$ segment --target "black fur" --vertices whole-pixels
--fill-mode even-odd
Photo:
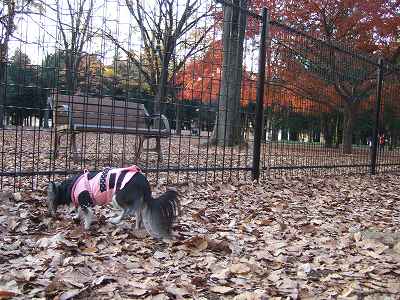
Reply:
[[[116,203],[129,214],[139,211],[140,215],[137,219],[138,225],[140,228],[141,218],[143,218],[143,222],[146,229],[150,234],[156,237],[163,237],[169,235],[173,223],[178,214],[179,210],[176,191],[170,190],[155,199],[152,197],[150,185],[147,179],[142,173],[138,173],[126,184],[124,188],[116,193]]]
[[[86,208],[93,207],[94,205],[90,195],[88,191],[83,191],[85,192],[80,193],[78,197],[78,202],[80,207],[82,208]]]
[[[147,204],[147,209],[144,210],[143,217],[144,225],[147,231],[154,236],[158,237],[169,236],[172,225],[175,219],[179,213],[179,203],[177,200],[177,195],[176,191],[169,190],[155,199],[151,197],[144,203]]]
[[[72,203],[71,192],[72,187],[75,182],[79,177],[81,174],[77,175],[69,178],[65,180],[57,187],[56,192],[57,190],[56,197],[56,206],[65,205],[69,205]]]

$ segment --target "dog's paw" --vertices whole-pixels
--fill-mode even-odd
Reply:
[[[114,224],[115,225],[119,224],[121,222],[121,218],[118,216],[110,219],[110,223]]]
[[[92,224],[88,224],[84,223],[83,226],[84,230],[87,231],[90,229],[91,225]]]

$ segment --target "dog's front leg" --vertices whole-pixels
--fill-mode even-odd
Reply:
[[[115,225],[120,223],[127,214],[127,210],[125,209],[123,209],[120,215],[111,219],[110,220],[111,223]]]
[[[82,215],[81,209],[79,206],[76,210],[71,212],[72,213],[74,213],[72,217],[74,221],[76,221],[80,220],[81,213]]]
[[[82,191],[84,192],[80,193],[78,197],[79,207],[78,212],[80,209],[81,214],[83,215],[84,229],[87,230],[89,229],[92,222],[94,213],[92,208],[93,204],[91,197],[88,191]]]
[[[84,224],[84,228],[85,230],[89,230],[91,224],[93,220],[93,214],[94,216],[93,209],[90,207],[84,207],[86,208],[82,208],[83,218]]]

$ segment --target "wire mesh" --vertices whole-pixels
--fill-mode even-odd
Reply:
[[[155,184],[186,184],[190,182],[224,182],[250,180],[254,165],[253,156],[261,19],[245,0],[219,1],[173,0],[131,2],[119,0],[53,0],[45,2],[32,1],[36,4],[17,11],[13,31],[8,40],[2,26],[0,61],[1,152],[0,189],[43,189],[49,180],[57,180],[86,169],[99,171],[104,167],[138,164]],[[300,175],[318,173],[329,174],[368,173],[371,165],[371,147],[376,105],[377,57],[363,55],[333,41],[322,40],[271,19],[269,26],[267,80],[265,84],[261,158],[262,176],[289,174]],[[377,172],[399,171],[399,69],[385,62],[378,143]]]
[[[249,178],[251,155],[251,141],[244,131],[251,119],[247,107],[240,105],[245,91],[230,89],[235,85],[234,78],[222,78],[224,57],[232,56],[237,61],[235,67],[227,70],[236,76],[245,76],[246,85],[255,85],[255,78],[246,74],[255,74],[256,46],[250,38],[245,37],[243,51],[237,41],[228,49],[223,49],[221,29],[225,26],[232,27],[238,37],[245,32],[244,14],[235,12],[231,19],[223,19],[223,6],[208,1],[164,1],[135,4],[117,0],[97,1],[73,1],[53,0],[42,4],[41,10],[24,16],[8,45],[6,78],[1,83],[4,88],[4,126],[2,130],[1,161],[1,189],[43,188],[49,180],[55,180],[86,169],[97,170],[107,166],[123,166],[137,163],[155,183],[180,183],[204,181],[224,181]],[[220,104],[223,92],[226,100],[236,98],[237,104],[234,109]],[[220,130],[216,143],[213,131],[217,126]],[[132,103],[143,104],[140,109],[129,107]],[[238,145],[231,145],[230,139],[240,139]],[[243,68],[241,61],[247,61]],[[224,80],[225,88],[220,85]]]
[[[265,97],[265,136],[263,168],[266,174],[280,174],[284,173],[305,174],[309,173],[326,174],[366,173],[371,169],[371,154],[373,139],[373,129],[375,122],[378,58],[354,52],[351,48],[334,41],[322,40],[273,20],[270,27],[271,41],[270,49],[268,90]],[[389,135],[393,150],[384,154],[385,146],[378,144],[378,170],[398,171],[399,161],[395,144],[398,139],[396,132],[380,122],[377,141],[385,134],[387,144]],[[385,77],[384,102],[380,108],[382,112],[390,108],[389,101],[396,109],[400,100],[393,91],[398,89],[393,78]],[[398,116],[392,108],[393,113],[384,113],[394,125]],[[393,69],[391,76],[398,76],[398,71]]]

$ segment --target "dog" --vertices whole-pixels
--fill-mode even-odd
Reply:
[[[47,200],[48,210],[52,217],[56,215],[57,208],[61,205],[74,205],[78,211],[75,217],[82,219],[85,230],[89,230],[93,219],[93,207],[96,205],[106,205],[111,203],[114,207],[122,210],[120,215],[111,219],[111,223],[118,224],[128,215],[135,214],[136,222],[135,230],[138,230],[144,227],[151,236],[155,238],[170,238],[171,228],[180,211],[176,190],[168,190],[156,199],[152,197],[150,185],[146,177],[136,165],[124,168],[104,168],[102,172],[91,172],[85,171],[75,176],[68,178],[60,183],[54,182],[50,182],[48,186],[48,195]]]

